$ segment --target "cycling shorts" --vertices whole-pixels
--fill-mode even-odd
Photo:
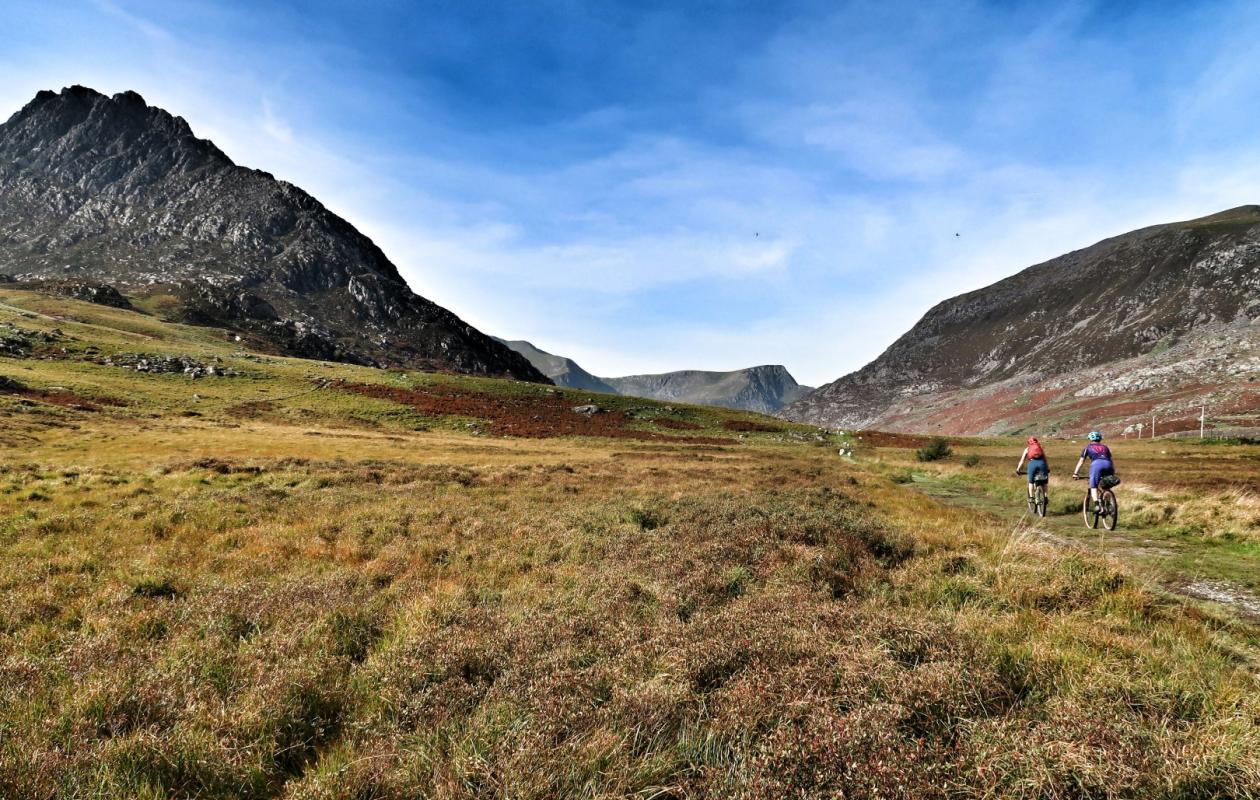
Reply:
[[[1106,459],[1100,459],[1092,461],[1090,469],[1090,488],[1097,488],[1099,480],[1103,475],[1114,475],[1115,472],[1111,461]]]
[[[1038,458],[1036,459],[1029,459],[1027,463],[1027,475],[1029,484],[1034,483],[1038,472],[1048,478],[1049,474],[1048,461],[1044,458]]]

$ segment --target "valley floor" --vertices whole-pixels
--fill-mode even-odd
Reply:
[[[1176,598],[1115,554],[1064,546],[974,508],[927,496],[917,485],[964,485],[977,498],[1011,491],[997,482],[1010,445],[975,443],[976,468],[954,459],[920,467],[909,449],[845,440],[749,414],[606,397],[592,436],[500,426],[570,419],[583,394],[502,382],[386,372],[241,354],[217,332],[159,324],[142,315],[8,293],[0,297],[0,316],[32,350],[0,358],[0,590],[0,796],[17,798],[1084,797],[1222,798],[1260,795],[1260,632],[1226,608]],[[1190,461],[1168,463],[1133,516],[1148,514],[1152,537],[1195,520],[1247,559],[1254,558],[1254,515],[1230,509],[1211,515],[1217,483],[1175,482]],[[136,351],[189,355],[235,374],[194,379],[104,364]],[[1251,449],[1187,449],[1208,474],[1237,476],[1236,507],[1251,503]],[[1221,557],[1201,573],[1254,588]]]

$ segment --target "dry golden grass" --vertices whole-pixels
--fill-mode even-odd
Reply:
[[[18,798],[252,798],[851,797],[1199,798],[1256,797],[1260,783],[1260,715],[1254,641],[1242,626],[1151,591],[1122,562],[1066,548],[891,482],[871,452],[852,464],[810,437],[757,431],[723,446],[599,439],[514,439],[477,435],[437,419],[418,432],[411,418],[379,406],[275,407],[260,419],[179,415],[188,389],[159,377],[127,376],[131,406],[86,412],[0,395],[4,447],[0,466],[0,796]],[[250,379],[253,388],[284,384],[301,365],[278,361]],[[32,377],[66,364],[0,362],[3,374]],[[716,433],[731,416],[696,409],[689,421]],[[76,390],[117,377],[78,366]],[[348,368],[356,381],[397,377]]]

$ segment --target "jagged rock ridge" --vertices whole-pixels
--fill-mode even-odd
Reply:
[[[1174,395],[1183,406],[1197,382],[1202,396],[1237,405],[1239,393],[1228,386],[1246,378],[1234,367],[1245,363],[1260,322],[1260,206],[1245,206],[1196,220],[1155,226],[1118,236],[1032,267],[993,285],[941,302],[872,363],[817,390],[782,411],[786,418],[828,426],[934,430],[956,433],[1002,432],[1020,429],[1062,407],[1061,425],[1087,426],[1090,418],[1108,414],[1103,404],[1069,410],[1071,402],[1113,394],[1114,419],[1124,421],[1125,414],[1146,413]],[[1135,407],[1121,411],[1122,400]],[[1114,372],[1123,363],[1125,376]]]
[[[450,370],[547,382],[526,359],[465,323],[449,311],[413,293],[384,253],[369,239],[302,190],[267,173],[237,166],[210,141],[198,139],[183,119],[146,104],[138,94],[129,91],[109,97],[77,85],[56,93],[44,90],[0,127],[0,271],[19,280],[101,282],[136,298],[152,298],[152,307],[183,321],[224,326],[241,333],[256,344],[288,354],[367,364]]]

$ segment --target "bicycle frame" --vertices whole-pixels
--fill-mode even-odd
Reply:
[[[1086,526],[1092,529],[1097,528],[1100,520],[1106,530],[1114,530],[1118,525],[1118,502],[1113,490],[1109,488],[1105,489],[1098,487],[1098,502],[1094,502],[1091,490],[1087,487],[1082,507],[1082,513]],[[1087,480],[1085,476],[1073,475],[1074,480]]]

